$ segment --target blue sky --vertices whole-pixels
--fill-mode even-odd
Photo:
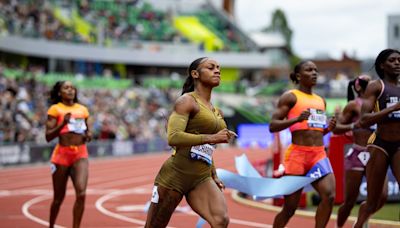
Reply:
[[[275,9],[279,8],[283,10],[294,33],[293,41],[292,45],[295,52],[304,58],[310,58],[320,55],[327,55],[333,58],[340,58],[344,50],[350,55],[360,59],[373,58],[383,49],[387,47],[387,21],[388,15],[400,15],[400,0],[385,0],[381,1],[375,0],[324,0],[326,1],[317,0],[235,0],[235,18],[240,27],[246,31],[256,31],[270,24],[271,14]]]

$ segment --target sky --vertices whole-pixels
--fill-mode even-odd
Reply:
[[[400,0],[235,0],[235,17],[236,23],[246,32],[257,31],[269,25],[271,20],[272,12],[279,8],[284,11],[290,27],[293,31],[292,46],[296,54],[303,58],[313,58],[317,56],[328,56],[335,59],[340,59],[345,51],[349,56],[364,59],[375,58],[379,52],[387,47],[387,25],[388,15],[400,15]]]

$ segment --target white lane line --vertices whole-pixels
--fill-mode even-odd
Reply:
[[[149,188],[149,195],[150,197],[150,189],[152,185],[142,185],[144,186],[139,186],[135,188],[123,190],[120,190],[106,194],[98,199],[95,204],[97,209],[104,214],[108,216],[128,222],[140,225],[145,225],[145,221],[128,217],[121,214],[115,213],[106,209],[103,205],[105,202],[113,198],[128,194],[135,194],[144,190],[137,190],[139,189],[143,189],[147,187]],[[230,218],[230,224],[235,224],[252,227],[267,228],[272,228],[272,225],[268,224],[263,224],[234,218]],[[195,216],[199,217],[197,213],[193,212],[190,208],[190,210],[183,210],[179,211],[186,214]],[[137,206],[139,206],[143,208],[142,210],[144,210],[144,205],[135,205],[135,210]],[[128,210],[134,208],[126,208],[122,207],[123,209]]]
[[[42,201],[47,200],[52,198],[52,195],[43,195],[36,197],[24,203],[22,207],[22,213],[29,219],[35,222],[48,227],[49,225],[49,223],[48,222],[37,217],[33,215],[29,212],[29,208],[33,205]],[[59,225],[55,225],[56,228],[66,228],[64,227]]]
[[[24,195],[50,195],[53,193],[52,190],[46,189],[33,189],[27,190],[29,189],[25,189],[23,190],[0,190],[0,198],[3,197],[17,196]],[[109,193],[110,193],[121,190],[122,189],[96,189],[89,188],[86,192],[87,195],[103,195]],[[137,194],[151,194],[151,189],[137,188],[138,189],[134,189],[132,193]],[[76,193],[73,189],[69,189],[68,191],[67,189],[66,195],[72,195]]]
[[[269,224],[263,224],[249,221],[238,219],[230,218],[229,220],[229,224],[235,224],[248,226],[253,227],[268,228],[272,228],[273,226]],[[184,212],[184,213],[196,216],[200,216],[196,213],[192,211],[188,211],[190,212]]]
[[[22,195],[40,195],[24,203],[22,207],[22,212],[24,216],[33,221],[40,224],[48,227],[49,223],[45,220],[39,218],[35,216],[29,212],[29,208],[38,203],[42,201],[47,200],[52,198],[52,191],[47,190],[43,189],[33,189],[29,191],[25,190],[21,191],[1,191],[1,196]],[[112,193],[116,191],[121,191],[114,189],[88,189],[86,194],[97,195],[102,195]],[[137,194],[150,194],[151,190],[146,191],[146,189],[141,188],[137,188],[130,193]],[[65,195],[71,195],[75,194],[73,190],[68,190]],[[55,225],[55,227],[64,228],[63,226]]]
[[[132,185],[143,182],[153,182],[154,180],[155,175],[142,175],[144,176],[134,177],[135,178],[129,177],[114,181],[111,180],[104,183],[97,183],[93,184],[89,183],[91,187],[100,188],[104,189],[117,186],[124,185],[122,186]]]
[[[104,214],[113,218],[125,221],[131,223],[141,225],[145,225],[145,221],[128,217],[117,213],[112,212],[108,210],[103,207],[103,203],[115,197],[126,194],[133,193],[131,192],[135,190],[135,188],[131,189],[121,190],[109,193],[101,197],[96,201],[95,206],[100,212]]]
[[[268,224],[264,224],[253,222],[248,221],[244,220],[237,219],[231,218],[230,221],[230,223],[248,226],[255,227],[268,228],[272,228],[273,226]]]

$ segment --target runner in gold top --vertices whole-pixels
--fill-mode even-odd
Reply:
[[[173,154],[162,166],[156,178],[145,227],[157,228],[167,226],[173,212],[184,196],[192,209],[202,217],[213,227],[227,227],[229,221],[226,203],[222,191],[224,185],[216,175],[214,163],[212,155],[215,149],[215,145],[219,143],[226,143],[237,134],[228,130],[220,110],[214,108],[210,101],[213,88],[220,84],[220,66],[216,61],[205,57],[193,61],[188,70],[188,76],[183,87],[182,96],[178,98],[168,122],[168,144],[175,148]]]

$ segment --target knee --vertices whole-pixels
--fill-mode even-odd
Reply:
[[[343,204],[341,207],[342,208],[348,208],[352,209],[354,206],[356,202],[356,199],[347,199]]]
[[[379,201],[380,204],[384,204],[387,200],[388,196],[388,192],[384,190],[381,195]]]
[[[292,217],[295,213],[297,209],[297,206],[288,206],[284,207],[281,213],[285,215],[284,216],[288,218]]]
[[[53,205],[61,205],[65,197],[65,194],[55,194],[54,198],[53,199]]]
[[[214,227],[228,227],[229,221],[229,216],[225,213],[226,214],[217,215],[219,216],[214,216],[213,219],[215,221],[213,221],[211,226]]]
[[[54,198],[52,204],[55,206],[60,206],[62,203],[64,199],[64,197],[60,197],[58,198]]]
[[[86,191],[78,191],[76,194],[76,200],[79,201],[84,201],[86,197]]]
[[[372,214],[376,212],[381,206],[380,202],[376,201],[371,201],[373,202],[367,202],[365,205],[365,210],[366,210],[368,214]]]
[[[325,193],[321,194],[321,202],[322,202],[326,203],[331,204],[333,205],[335,197],[335,192],[333,191],[332,191]]]

